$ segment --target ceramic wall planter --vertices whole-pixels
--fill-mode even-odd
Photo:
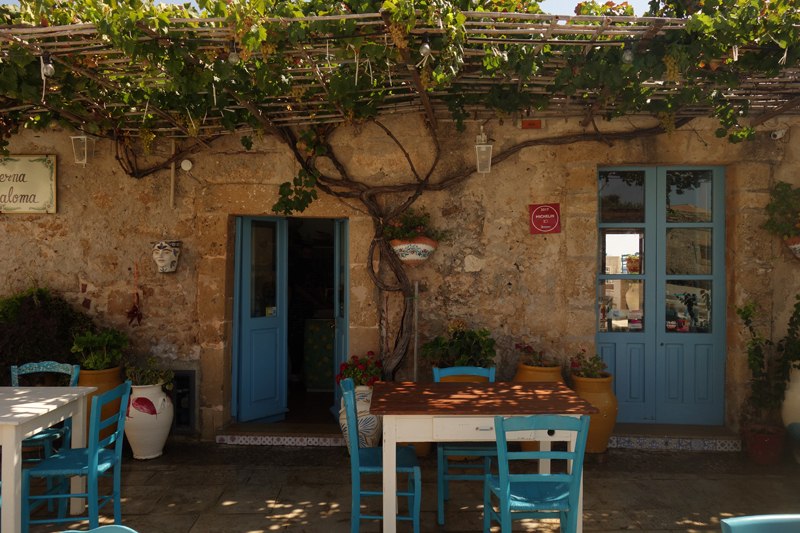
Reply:
[[[781,459],[786,432],[783,428],[766,425],[753,425],[743,429],[744,442],[747,448],[750,460],[758,464],[767,465],[773,465],[779,463]]]
[[[131,446],[135,459],[152,459],[162,455],[164,446],[171,428],[174,414],[174,408],[171,400],[162,389],[162,384],[132,387],[126,418],[125,434]]]
[[[784,240],[785,242],[796,258],[800,258],[800,237],[793,237]]]
[[[783,403],[781,409],[782,420],[786,429],[796,462],[800,463],[800,369],[796,368],[792,368]]]
[[[97,387],[96,391],[87,396],[87,407],[86,430],[88,439],[88,430],[91,418],[91,410],[92,398],[96,395],[105,393],[117,387],[123,383],[120,365],[112,368],[104,370],[88,370],[81,368],[79,375],[78,387]],[[113,416],[114,412],[119,412],[119,401],[104,405],[101,410],[103,419]],[[113,433],[114,428],[108,427],[100,432],[101,439],[108,437]]]
[[[382,438],[382,418],[377,415],[370,414],[370,409],[372,393],[372,387],[366,386],[355,386],[356,411],[358,427],[358,440],[360,448],[373,447],[381,446]],[[349,429],[347,423],[344,405],[344,400],[343,398],[339,415],[339,423],[349,451],[350,447],[348,433]]]
[[[405,264],[413,266],[423,263],[433,252],[438,246],[438,242],[429,238],[420,236],[410,240],[404,239],[394,239],[389,243],[394,251]]]
[[[607,449],[609,440],[614,428],[618,412],[618,402],[611,387],[613,380],[613,374],[603,372],[601,378],[591,378],[572,376],[573,388],[578,396],[586,400],[599,409],[599,413],[590,415],[590,422],[586,448],[586,453],[604,453]]]

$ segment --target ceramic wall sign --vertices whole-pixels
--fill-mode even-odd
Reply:
[[[177,268],[177,264],[181,251],[181,241],[160,241],[152,243],[153,247],[153,259],[157,266],[159,272],[164,273],[174,273]]]

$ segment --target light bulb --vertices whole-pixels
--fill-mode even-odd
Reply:
[[[238,55],[235,51],[233,51],[229,53],[228,58],[228,62],[233,65],[235,65],[239,63],[240,59]]]
[[[622,60],[624,64],[631,64],[634,59],[634,54],[629,43],[625,45],[622,56]]]
[[[430,54],[431,53],[431,49],[429,44],[424,42],[423,43],[420,47],[419,50],[420,55],[424,57]]]
[[[45,76],[50,77],[54,76],[55,72],[55,69],[53,65],[47,63],[43,66],[42,71]]]

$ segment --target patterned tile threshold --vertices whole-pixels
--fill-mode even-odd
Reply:
[[[622,448],[648,450],[719,451],[738,452],[742,450],[742,444],[739,435],[727,428],[720,426],[675,425],[655,424],[617,424],[609,443],[609,448]]]

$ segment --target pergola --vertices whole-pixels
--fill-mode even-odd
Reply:
[[[352,110],[364,107],[369,115],[423,114],[432,128],[453,118],[454,108],[465,118],[479,120],[527,117],[580,118],[583,128],[596,117],[629,114],[654,115],[651,104],[683,90],[696,91],[695,102],[672,109],[673,119],[714,115],[709,95],[738,107],[748,104],[753,126],[782,113],[796,113],[800,98],[799,71],[787,62],[778,73],[737,69],[738,55],[764,52],[764,45],[734,47],[714,58],[693,58],[693,66],[674,79],[648,79],[640,82],[648,100],[638,106],[620,107],[620,95],[602,84],[559,91],[557,76],[572,63],[572,76],[577,76],[574,57],[623,52],[627,48],[637,57],[662,40],[676,42],[687,32],[687,19],[621,16],[558,15],[477,11],[464,11],[463,66],[447,87],[432,87],[425,70],[440,59],[439,46],[427,58],[418,51],[420,44],[448,37],[440,24],[418,24],[404,35],[405,44],[393,38],[389,12],[292,17],[262,16],[250,29],[266,37],[261,46],[241,47],[241,20],[234,30],[230,17],[164,17],[153,24],[143,18],[126,39],[176,61],[158,61],[158,54],[127,51],[91,22],[44,27],[19,24],[0,26],[3,64],[26,56],[28,72],[42,72],[39,80],[27,80],[39,88],[36,94],[3,87],[0,113],[24,122],[44,113],[92,133],[108,136],[142,134],[196,139],[203,146],[211,136],[235,132],[276,133],[275,128],[357,122],[361,117]],[[485,58],[497,57],[501,62],[510,46],[541,62],[530,76],[486,71]],[[268,28],[306,27],[303,38],[268,43]],[[496,102],[513,95],[513,102],[533,102],[511,110],[487,103],[487,94]],[[348,27],[347,34],[311,31],[315,23]],[[350,106],[342,106],[342,73],[348,75]],[[265,88],[261,74],[266,71],[280,74],[281,80]],[[43,75],[48,61],[55,67],[52,77]],[[720,85],[720,73],[724,72],[731,83]],[[386,50],[378,61],[374,50]],[[459,104],[453,105],[453,95],[460,95]],[[191,75],[203,82],[189,83]],[[184,94],[193,85],[195,94]]]

